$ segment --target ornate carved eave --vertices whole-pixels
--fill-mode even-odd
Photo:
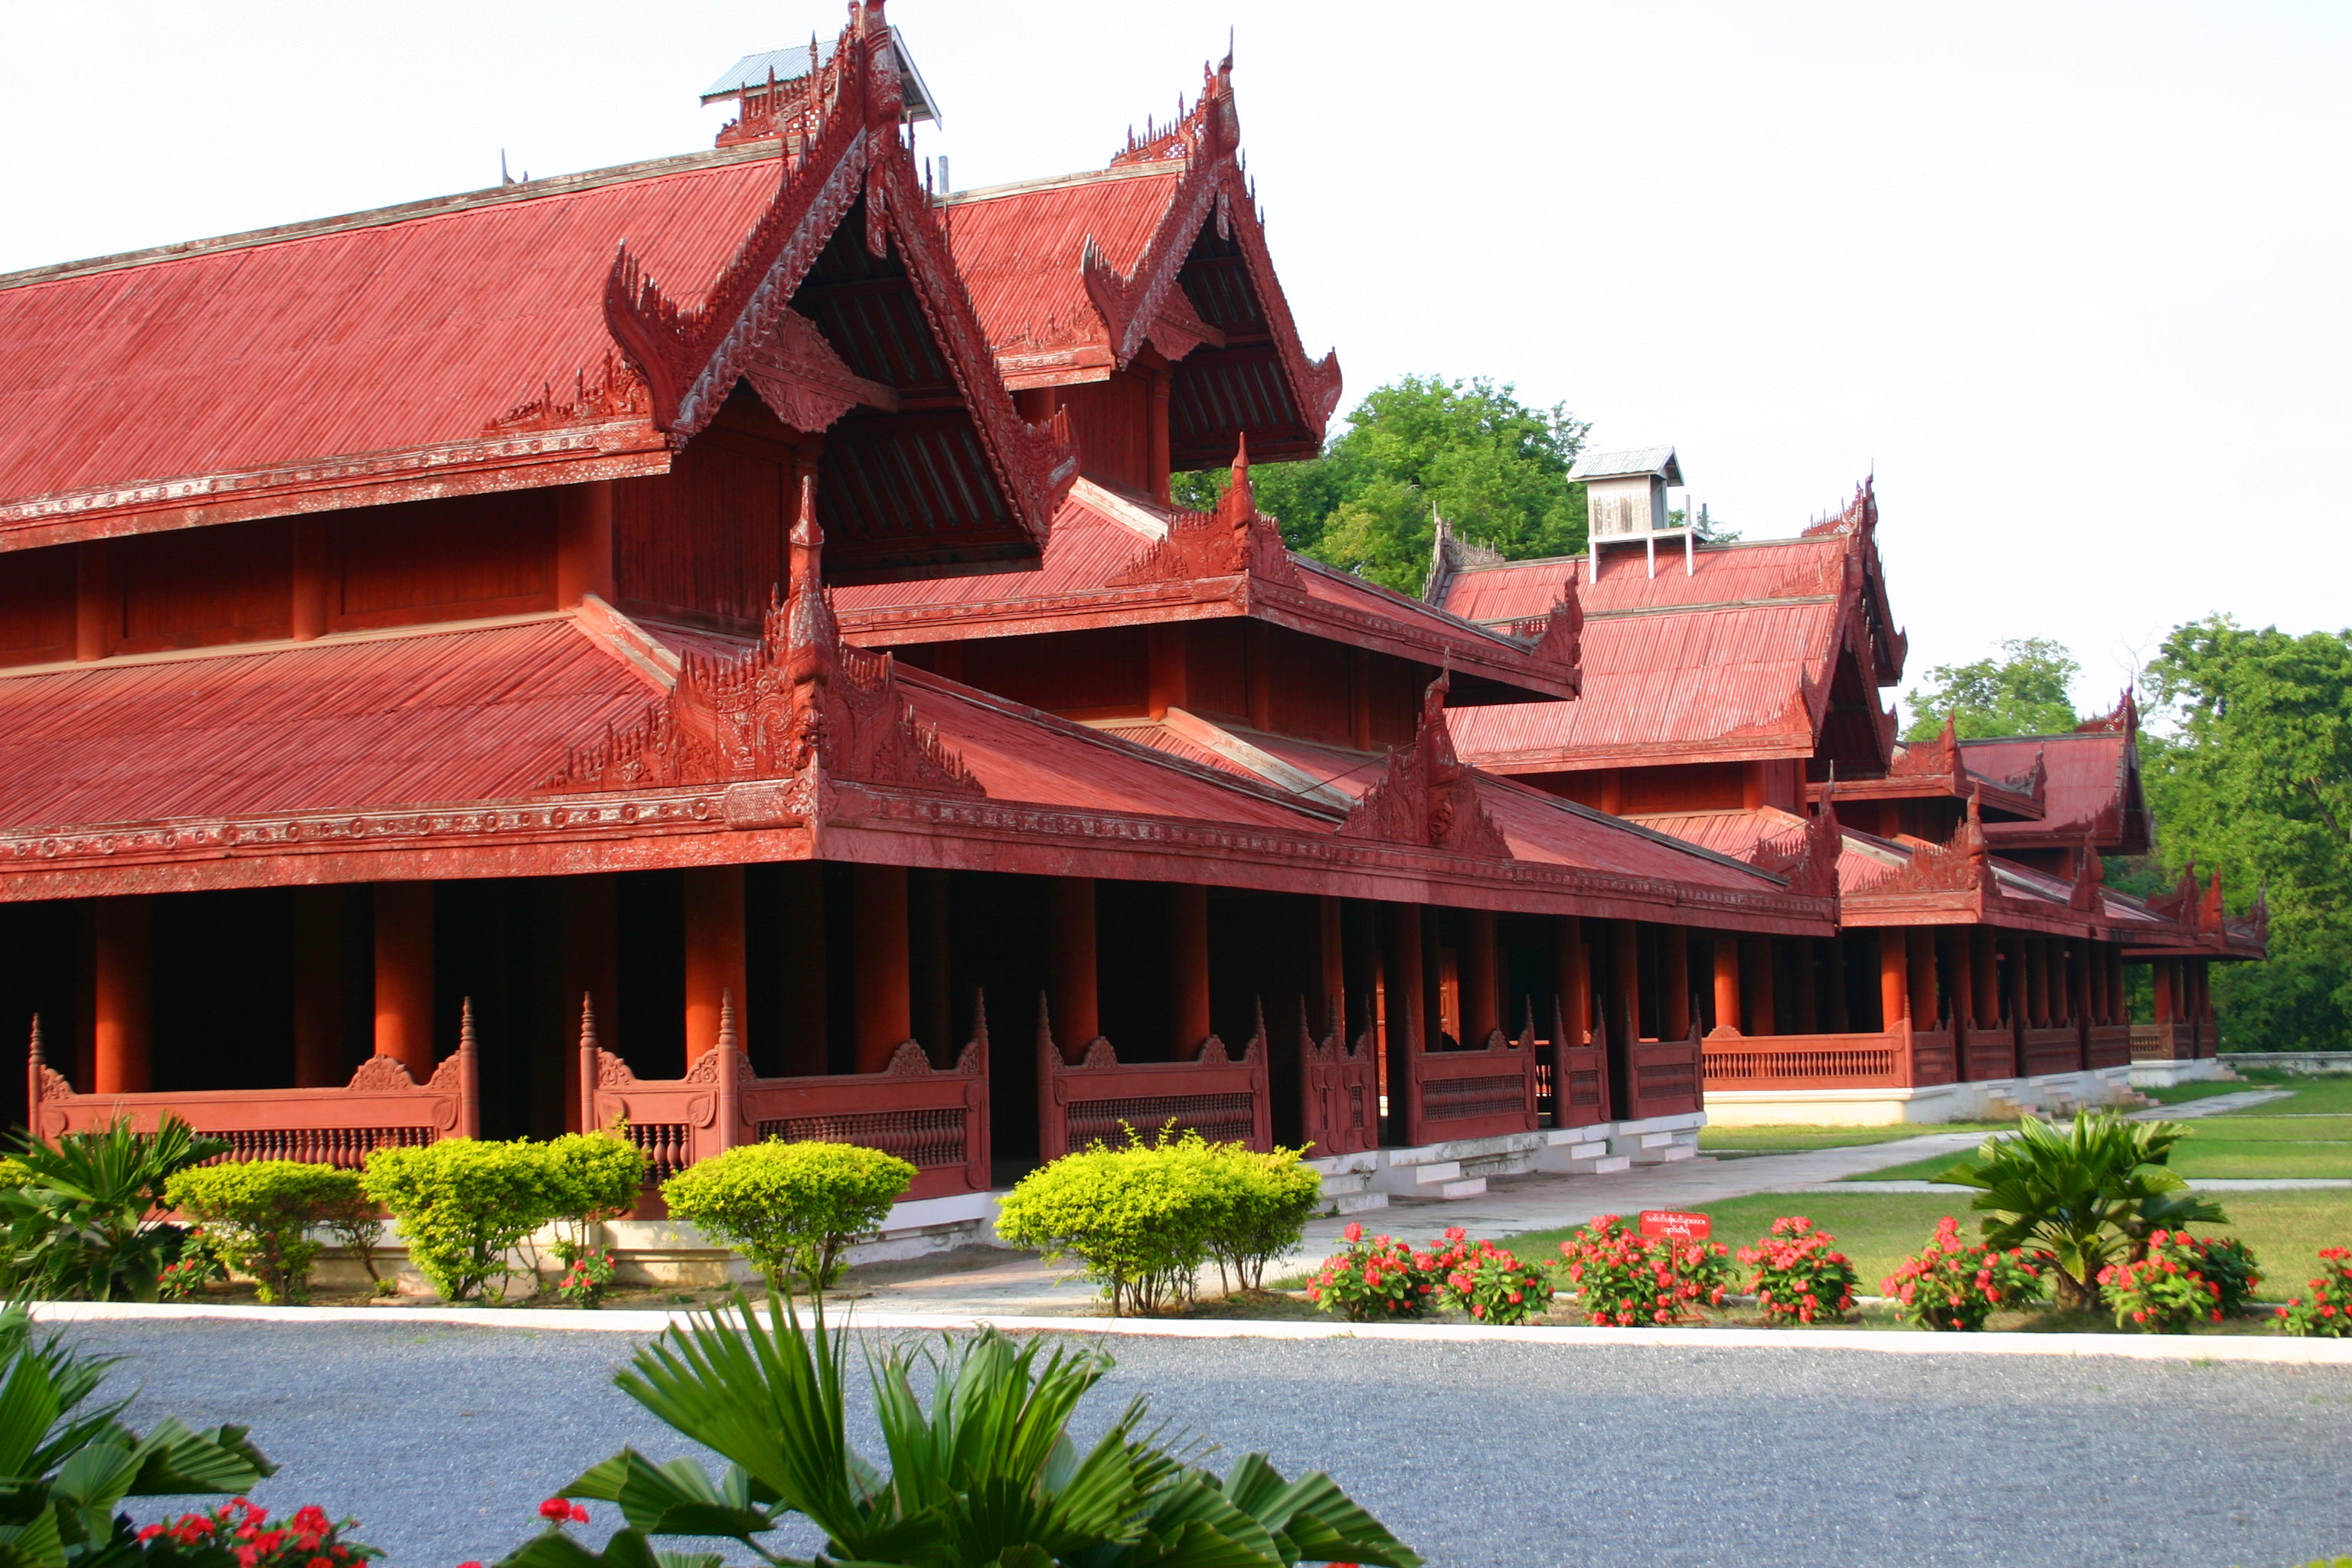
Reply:
[[[1302,577],[1276,525],[1255,509],[1244,437],[1232,464],[1230,483],[1213,512],[1178,512],[1163,538],[1145,547],[1105,585],[1113,588],[1239,576],[1295,588],[1303,587]]]
[[[2094,839],[2086,835],[2076,855],[2068,907],[2080,911],[2104,914],[2104,864]]]
[[[1307,360],[1265,242],[1263,216],[1242,166],[1230,55],[1215,68],[1205,68],[1202,94],[1193,108],[1165,130],[1150,126],[1111,160],[1111,167],[1175,160],[1183,163],[1177,192],[1131,273],[1120,274],[1089,240],[1081,258],[1081,281],[1108,330],[1113,359],[1123,368],[1149,342],[1176,360],[1216,331],[1197,319],[1176,279],[1202,226],[1213,220],[1219,237],[1238,241],[1302,418],[1319,437],[1339,400],[1342,378],[1335,350],[1318,361]]]
[[[2127,687],[2122,693],[2116,708],[2106,714],[2088,720],[2076,727],[2076,733],[2116,733],[2135,738],[2139,725],[2135,689]]]
[[[856,375],[827,342],[813,321],[788,308],[780,313],[773,328],[746,359],[742,374],[763,403],[785,424],[812,434],[824,430],[854,406],[864,405],[893,413],[900,407],[896,390]]]
[[[1481,800],[1476,773],[1458,761],[1443,710],[1451,671],[1442,672],[1425,689],[1413,745],[1390,752],[1383,778],[1365,791],[1337,831],[1339,837],[1422,846],[1463,855],[1494,858],[1511,858],[1509,847]]]
[[[811,90],[780,144],[779,193],[698,305],[689,308],[669,300],[623,242],[607,279],[604,309],[608,328],[648,387],[654,422],[681,446],[708,424],[739,379],[788,359],[804,343],[786,319],[791,298],[843,220],[864,199],[866,246],[878,257],[897,247],[918,300],[978,428],[999,482],[1040,541],[1076,468],[1066,423],[1029,424],[1014,411],[899,128],[903,92],[881,0],[859,0],[833,55],[810,79]],[[824,397],[803,412],[822,414]]]
[[[814,478],[805,476],[792,540],[792,594],[770,606],[760,642],[737,658],[687,655],[674,689],[652,704],[638,723],[575,752],[542,788],[551,794],[777,780],[787,794],[781,815],[813,821],[819,814],[823,778],[899,785],[978,796],[985,793],[930,726],[919,722],[898,693],[894,658],[853,647],[841,640],[821,574],[822,537],[814,515]]]
[[[1887,878],[1872,885],[1866,891],[1874,899],[1885,895],[1929,892],[1973,892],[1990,900],[1999,896],[1982,829],[1979,793],[1970,793],[1967,816],[1949,846],[1917,843],[1911,847],[1909,863]]]
[[[1802,826],[1780,837],[1760,842],[1747,858],[1757,868],[1785,879],[1790,893],[1824,897],[1835,896],[1839,890],[1839,865],[1843,847],[1843,830],[1833,806],[1834,786],[1824,792],[1816,813]]]

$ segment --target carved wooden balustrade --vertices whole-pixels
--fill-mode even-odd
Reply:
[[[2005,1018],[1991,1026],[1960,1025],[1959,1049],[1963,1078],[1973,1082],[2018,1077],[2018,1056],[2016,1032],[2012,1022]]]
[[[593,1013],[583,1006],[581,1051],[583,1124],[597,1128],[625,1117],[629,1138],[649,1157],[653,1183],[727,1149],[763,1141],[841,1142],[877,1149],[915,1164],[918,1173],[904,1197],[914,1200],[985,1190],[991,1183],[985,1009],[977,1012],[974,1033],[951,1068],[934,1068],[919,1042],[901,1042],[885,1070],[876,1073],[768,1078],[755,1076],[740,1046],[730,997],[723,1004],[719,1040],[676,1079],[640,1079],[622,1058],[597,1046]]]
[[[1048,1162],[1101,1141],[1115,1144],[1124,1140],[1127,1128],[1149,1136],[1171,1124],[1177,1133],[1193,1130],[1211,1142],[1241,1142],[1262,1152],[1274,1147],[1266,1041],[1262,1012],[1254,1036],[1236,1059],[1219,1037],[1211,1034],[1193,1060],[1121,1063],[1108,1039],[1097,1037],[1088,1044],[1081,1063],[1071,1065],[1055,1041],[1042,998],[1037,1037],[1040,1162]]]
[[[425,1145],[444,1138],[478,1135],[477,1047],[469,1002],[463,1010],[458,1050],[440,1062],[427,1082],[419,1086],[399,1060],[378,1055],[362,1063],[344,1087],[83,1094],[46,1063],[38,1021],[34,1024],[28,1063],[26,1126],[37,1136],[51,1141],[65,1133],[100,1131],[126,1117],[136,1126],[150,1130],[166,1116],[177,1117],[201,1133],[224,1140],[232,1146],[220,1161],[289,1160],[355,1169],[378,1147]]]
[[[1318,1041],[1310,1033],[1302,999],[1300,1018],[1302,1132],[1310,1159],[1362,1152],[1377,1147],[1379,1137],[1378,1068],[1376,1041],[1369,1029],[1351,1042],[1344,1038],[1344,1009],[1334,1006],[1332,1026],[1326,1037]]]
[[[2132,1027],[2128,1025],[2111,1025],[2093,1024],[2086,1026],[2084,1033],[2084,1067],[2094,1069],[2128,1065],[2132,1058]]]
[[[1579,1030],[1572,1044],[1563,1015],[1556,998],[1552,1044],[1538,1048],[1535,1068],[1538,1114],[1549,1114],[1554,1128],[1570,1128],[1594,1124],[1611,1120],[1609,1072],[1605,1048],[1589,1039],[1589,1031]]]
[[[1720,1026],[1704,1040],[1705,1086],[1709,1091],[1936,1087],[1956,1082],[1958,1064],[1952,1026],[1948,1019],[1932,1031],[1914,1030],[1907,1018],[1884,1032],[1748,1037]]]
[[[2029,1026],[2021,1031],[2019,1058],[2023,1075],[2032,1076],[2079,1071],[2084,1067],[2083,1033],[2075,1025],[2038,1027]]]
[[[1494,1030],[1482,1048],[1425,1051],[1416,1043],[1405,1057],[1407,1066],[1405,1143],[1414,1145],[1535,1131],[1537,1124],[1537,1053],[1531,1028],[1524,1028],[1516,1039]]]
[[[2199,1019],[2184,1018],[2168,1021],[2128,1026],[2130,1058],[2137,1061],[2186,1060],[2213,1054],[2211,1043],[2206,1038]]]
[[[1639,1040],[1630,1046],[1627,1073],[1629,1104],[1619,1109],[1620,1119],[1633,1121],[1701,1110],[1706,1077],[1706,1046],[1696,1025],[1688,1040]]]

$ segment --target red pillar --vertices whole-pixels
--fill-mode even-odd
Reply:
[[[1817,988],[1817,959],[1815,940],[1809,937],[1788,938],[1788,949],[1793,961],[1794,994],[1792,1000],[1796,1033],[1801,1035],[1821,1033]]]
[[[1464,1027],[1462,1044],[1475,1048],[1486,1047],[1490,1037],[1501,1029],[1496,921],[1492,911],[1472,910],[1461,914],[1462,944],[1458,973]]]
[[[818,1076],[829,1071],[831,1027],[829,943],[824,864],[804,861],[781,866],[782,932],[780,952],[763,955],[763,962],[773,963],[782,1003],[781,1072],[785,1076]]]
[[[1743,1032],[1739,940],[1727,933],[1717,932],[1711,939],[1716,1027],[1728,1029],[1736,1033]]]
[[[953,1039],[948,873],[940,870],[908,871],[909,963],[913,1024],[912,1036],[926,1047],[935,1062],[953,1063],[960,1045]]]
[[[1662,1039],[1686,1040],[1692,1032],[1691,986],[1688,959],[1689,932],[1681,926],[1666,926],[1660,931],[1662,960]]]
[[[564,1037],[575,1047],[580,1022],[576,1012],[584,998],[592,1009],[600,1035],[600,1048],[614,1049],[618,1046],[618,884],[611,873],[555,879],[554,895],[562,943],[562,996],[568,1025]],[[594,1131],[584,1124],[581,1054],[576,1047],[562,1050],[567,1128],[571,1131]]]
[[[374,885],[373,1052],[400,1061],[420,1084],[430,1078],[435,1068],[433,1018],[434,980],[434,885],[427,881],[381,882]]]
[[[345,889],[329,886],[296,889],[293,968],[295,1086],[300,1088],[336,1087],[348,1079],[342,1051]]]
[[[1739,964],[1743,987],[1744,1032],[1754,1037],[1777,1035],[1777,1016],[1772,939],[1766,936],[1742,937]]]
[[[577,605],[589,594],[609,601],[613,596],[613,485],[608,479],[562,487],[557,490],[557,528],[555,601],[560,607]]]
[[[1990,1028],[2000,1023],[2001,1012],[1998,982],[1998,965],[1994,934],[1989,928],[1970,927],[1969,932],[1973,982],[1970,1011],[1973,1024],[1979,1028]]]
[[[853,931],[856,965],[856,1063],[859,1073],[884,1071],[898,1046],[912,1037],[908,935],[908,873],[904,868],[882,866],[855,867],[853,887]]]
[[[1881,1031],[1893,1033],[1909,1015],[1908,944],[1905,931],[1882,928],[1878,933],[1881,963]]]
[[[1346,1032],[1344,999],[1347,986],[1344,928],[1340,900],[1336,897],[1325,895],[1316,899],[1318,942],[1317,980],[1321,994],[1309,999],[1310,1032],[1319,1037],[1327,1030],[1337,1029],[1344,1038]]]
[[[732,997],[740,1035],[745,1013],[746,955],[744,928],[744,879],[741,866],[690,868],[685,871],[684,931],[685,1058],[691,1065],[717,1044],[724,998]]]
[[[1175,1052],[1180,1060],[1198,1058],[1211,1031],[1211,995],[1206,887],[1192,884],[1172,884],[1169,889],[1171,921],[1171,1015]]]
[[[1938,984],[1935,933],[1927,928],[1913,928],[1906,932],[1907,960],[1910,985],[1910,1010],[1916,1030],[1932,1031],[1939,1022]]]
[[[1592,1012],[1590,966],[1579,917],[1555,917],[1556,970],[1561,1037],[1553,1043],[1562,1048],[1583,1047],[1591,1042]]]
[[[1049,1005],[1054,1037],[1067,1061],[1080,1061],[1091,1043],[1100,1036],[1097,934],[1094,880],[1087,878],[1059,878],[1048,883],[1049,927]]]
[[[1637,922],[1630,920],[1612,921],[1613,993],[1608,999],[1612,1036],[1617,1032],[1622,1018],[1623,1037],[1629,1045],[1642,1039],[1640,1007],[1640,973]]]
[[[151,1086],[151,1026],[152,946],[151,899],[142,896],[92,900],[94,1006],[93,1094],[144,1093]]]

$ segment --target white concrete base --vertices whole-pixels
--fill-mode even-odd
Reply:
[[[1330,1215],[1351,1215],[1386,1207],[1389,1194],[1373,1184],[1380,1164],[1376,1154],[1370,1152],[1307,1160],[1303,1163],[1321,1174],[1322,1213]]]
[[[2223,1060],[2212,1057],[2188,1060],[2162,1060],[2135,1061],[2130,1068],[2130,1082],[2135,1089],[2167,1088],[2187,1083],[2209,1081],[2237,1081],[2237,1076]]]
[[[1708,1123],[1725,1127],[1797,1124],[1840,1126],[1880,1126],[2013,1119],[2023,1114],[2068,1115],[2084,1107],[2132,1105],[2132,1066],[1915,1089],[1860,1087],[1834,1089],[1708,1091],[1705,1099]]]
[[[1451,1201],[1482,1195],[1492,1177],[1538,1173],[1580,1174],[1612,1173],[1638,1165],[1665,1164],[1695,1156],[1698,1131],[1707,1118],[1701,1112],[1681,1115],[1455,1141],[1412,1148],[1377,1150],[1355,1158],[1377,1162],[1370,1184],[1380,1192],[1399,1196]]]
[[[2218,1059],[2225,1066],[2281,1070],[2291,1073],[2328,1074],[2352,1073],[2352,1049],[2342,1051],[2284,1053],[2231,1053]]]

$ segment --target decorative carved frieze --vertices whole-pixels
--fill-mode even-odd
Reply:
[[[1949,845],[1916,844],[1911,846],[1908,864],[1887,878],[1873,884],[1867,891],[1873,897],[1896,893],[1936,892],[1976,892],[1998,897],[1981,825],[1979,793],[1970,793],[1967,816]]]
[[[2068,900],[2070,908],[2080,911],[2103,912],[2105,907],[2102,888],[2104,878],[2103,859],[2093,839],[2086,836],[2076,855],[2073,883]]]
[[[1834,806],[1834,784],[1824,792],[1815,816],[1781,836],[1759,842],[1748,858],[1752,866],[1787,879],[1790,892],[1822,897],[1834,896],[1839,889],[1839,861],[1843,849],[1843,835]]]
[[[1366,790],[1337,831],[1338,837],[1420,846],[1482,858],[1510,858],[1510,848],[1479,797],[1477,774],[1457,759],[1444,714],[1444,696],[1450,686],[1450,671],[1443,673],[1426,688],[1413,745],[1390,752],[1383,778]]]
[[[786,424],[810,434],[824,431],[852,407],[862,405],[895,413],[900,405],[896,390],[856,375],[808,318],[788,309],[779,314],[772,329],[745,359],[743,375],[764,404]]]
[[[543,384],[539,393],[483,426],[485,435],[564,428],[603,420],[646,416],[651,412],[651,396],[643,378],[629,363],[609,349],[597,367],[579,370],[568,393],[560,392],[553,383]]]
[[[1301,575],[1273,521],[1256,511],[1244,438],[1232,465],[1230,484],[1213,512],[1179,511],[1163,538],[1144,548],[1106,584],[1113,588],[1167,582],[1180,583],[1239,575],[1291,587],[1302,586]]]

